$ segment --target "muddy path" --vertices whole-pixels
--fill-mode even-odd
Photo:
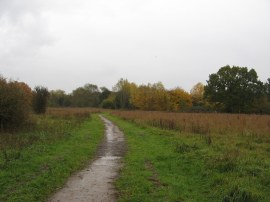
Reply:
[[[67,182],[65,186],[49,199],[48,201],[55,202],[72,202],[76,201],[85,202],[111,202],[116,201],[117,193],[113,185],[113,183],[117,176],[119,170],[121,166],[121,159],[126,149],[125,145],[124,136],[122,132],[111,122],[104,117],[100,116],[104,123],[106,127],[105,137],[103,142],[100,146],[98,150],[96,158],[89,166],[73,175]]]

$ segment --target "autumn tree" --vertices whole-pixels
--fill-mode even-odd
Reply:
[[[26,84],[22,82],[12,81],[8,81],[0,75],[0,127],[1,131],[10,129],[14,129],[19,127],[23,125],[28,119],[29,115],[31,111],[31,106],[32,92],[30,87]]]
[[[218,72],[210,75],[205,88],[205,98],[214,103],[220,109],[222,109],[227,112],[245,112],[249,110],[253,105],[255,100],[259,98],[263,95],[264,91],[263,83],[258,80],[257,72],[253,69],[249,70],[245,67],[240,67],[234,66],[232,67],[228,66],[220,68]]]
[[[33,97],[33,108],[35,112],[35,113],[40,114],[44,114],[46,112],[49,95],[49,92],[47,88],[42,86],[37,86],[34,88]]]
[[[133,90],[131,96],[131,102],[134,107],[138,109],[145,110],[150,110],[152,108],[151,103],[152,100],[153,102],[153,99],[151,95],[151,89],[150,85],[140,85],[137,89]]]
[[[157,82],[159,83],[154,83],[151,87],[152,92],[153,104],[153,110],[160,110],[164,111],[168,109],[168,105],[169,99],[168,94],[164,86],[161,82]]]
[[[175,89],[168,91],[169,95],[169,109],[172,111],[177,111],[186,109],[192,106],[192,99],[191,95],[182,89],[180,88],[175,88]]]
[[[145,110],[167,110],[168,108],[168,94],[166,90],[161,82],[145,85],[141,85],[137,88],[133,87],[131,98],[131,103],[136,107],[134,108]]]
[[[204,97],[203,99],[204,93],[204,85],[200,82],[198,83],[191,89],[190,93],[192,100],[193,107],[194,106],[203,106],[204,104]]]

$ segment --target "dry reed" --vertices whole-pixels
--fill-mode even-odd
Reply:
[[[135,122],[139,124],[145,124],[153,126],[171,130],[177,130],[183,132],[189,133],[206,134],[234,134],[246,136],[270,136],[270,115],[257,115],[235,114],[208,113],[176,113],[168,112],[146,111],[112,111],[111,113],[121,117],[127,120]]]

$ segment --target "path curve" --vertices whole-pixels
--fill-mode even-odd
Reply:
[[[85,202],[112,202],[116,201],[116,191],[113,185],[113,183],[118,174],[118,172],[121,166],[121,159],[124,154],[125,150],[125,145],[124,136],[122,132],[111,122],[107,119],[102,116],[99,117],[104,121],[106,127],[105,138],[103,142],[98,151],[96,159],[91,164],[81,171],[72,176],[67,182],[65,186],[49,199],[49,201],[54,202],[72,202],[76,201]]]

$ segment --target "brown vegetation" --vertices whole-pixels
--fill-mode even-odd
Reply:
[[[130,120],[139,124],[147,124],[152,126],[159,127],[165,129],[177,130],[182,132],[202,134],[236,134],[246,136],[269,136],[270,132],[270,115],[255,115],[233,114],[209,113],[174,113],[170,112],[142,111],[113,111],[112,113],[125,119]]]
[[[75,107],[73,108],[48,108],[48,109],[46,113],[47,115],[54,116],[68,117],[71,116],[86,116],[87,114],[94,113],[99,113],[105,110],[97,108],[83,108]]]
[[[31,109],[32,94],[31,89],[28,85],[22,82],[12,81],[8,81],[0,75],[0,128],[1,132],[6,131],[14,130],[25,124],[28,120]]]

